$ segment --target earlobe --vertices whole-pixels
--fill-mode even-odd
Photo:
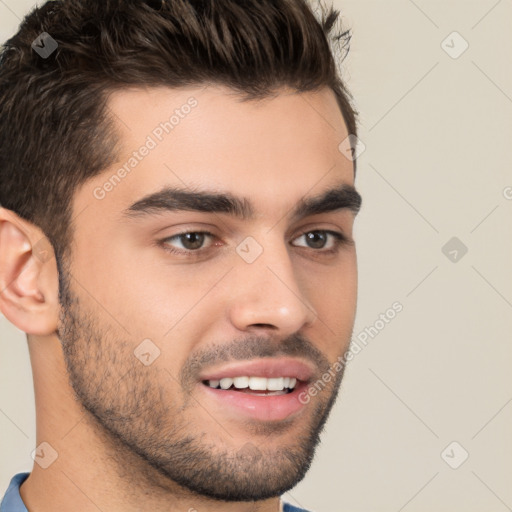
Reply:
[[[52,246],[39,228],[7,209],[0,207],[0,309],[7,319],[17,327],[28,334],[39,335],[49,335],[56,331],[58,319],[58,275]]]

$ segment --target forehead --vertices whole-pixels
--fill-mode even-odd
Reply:
[[[76,210],[90,203],[97,210],[112,213],[122,211],[140,197],[166,186],[185,188],[215,190],[253,198],[253,204],[271,213],[285,206],[290,207],[310,191],[312,195],[341,184],[353,184],[353,164],[337,149],[348,133],[333,92],[327,88],[315,92],[299,93],[285,89],[267,99],[243,101],[237,92],[218,86],[176,89],[164,87],[115,91],[109,98],[108,107],[120,134],[121,148],[118,162],[88,182],[77,198]],[[105,197],[98,200],[93,193],[100,187]]]

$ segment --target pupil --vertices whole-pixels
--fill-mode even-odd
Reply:
[[[325,233],[321,233],[317,231],[315,231],[307,234],[308,244],[314,248],[321,248],[324,246],[325,242],[325,238],[326,234]]]
[[[204,234],[200,233],[188,233],[182,236],[186,237],[185,238],[185,241],[184,246],[189,249],[197,249],[201,247],[204,241]]]

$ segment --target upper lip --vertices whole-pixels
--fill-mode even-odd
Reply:
[[[232,378],[240,376],[250,376],[271,378],[274,377],[293,377],[301,381],[308,381],[312,376],[314,372],[310,365],[303,361],[295,358],[283,357],[276,358],[261,358],[248,361],[236,361],[225,364],[218,368],[208,370],[200,375],[200,380],[219,380],[227,377]]]

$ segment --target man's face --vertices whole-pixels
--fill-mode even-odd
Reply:
[[[269,100],[242,102],[228,89],[212,87],[174,90],[166,88],[115,92],[108,106],[117,119],[124,147],[119,162],[78,189],[73,201],[74,230],[69,275],[63,274],[61,325],[58,329],[72,386],[100,432],[122,446],[116,457],[122,467],[125,452],[138,455],[141,465],[171,485],[171,480],[195,492],[222,500],[258,500],[282,494],[301,479],[309,467],[318,438],[336,396],[343,372],[321,382],[320,391],[306,403],[298,396],[323,376],[348,347],[355,315],[357,280],[355,247],[351,241],[354,216],[347,192],[326,194],[353,185],[353,164],[337,148],[348,135],[332,91],[298,94],[285,91]],[[189,194],[227,195],[245,209],[245,216],[236,213],[223,198],[204,197],[196,202]],[[296,209],[322,197],[321,207]]]

